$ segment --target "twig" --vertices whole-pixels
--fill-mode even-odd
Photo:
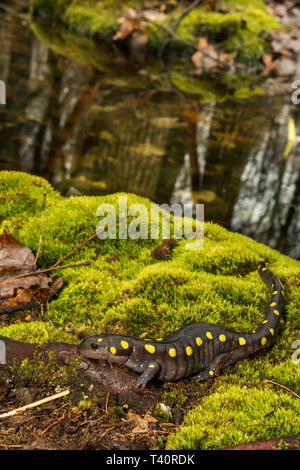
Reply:
[[[51,268],[56,266],[59,264],[68,257],[72,255],[72,254],[94,238],[100,234],[98,233],[104,233],[104,229],[102,232],[98,232],[98,231],[74,248],[63,257],[59,260],[53,265],[52,264]],[[120,218],[119,221],[120,222],[126,219],[127,218],[127,214],[126,216]],[[114,224],[112,224],[107,227],[109,228]]]
[[[40,234],[39,242],[37,251],[35,259],[33,264],[33,268],[36,265],[39,255],[41,247],[42,241],[42,237],[44,221],[44,217],[46,198],[46,194],[44,194],[43,204],[42,211],[41,219]]]
[[[7,279],[7,281],[11,281],[12,279],[16,279],[30,276],[34,275],[38,275],[44,273],[51,272],[57,270],[65,269],[73,267],[85,266],[90,265],[90,261],[85,261],[85,262],[74,264],[59,266],[53,266],[49,268],[42,269],[31,272],[29,272],[15,276],[15,277]]]
[[[107,415],[108,413],[108,405],[110,393],[108,392],[107,394],[105,406],[105,411]]]
[[[97,232],[91,236],[79,245],[72,249],[72,250],[59,260],[53,265],[49,269],[55,268],[55,267],[68,257],[70,256],[76,251],[87,243],[91,240],[97,236]]]
[[[49,397],[47,397],[38,401],[29,404],[16,409],[6,413],[0,415],[0,418],[4,418],[15,415],[16,414],[23,411],[39,406],[43,404],[54,400],[67,395],[71,392],[69,390],[65,390]]]
[[[274,385],[278,386],[284,389],[297,398],[299,398],[300,400],[300,396],[297,393],[285,386],[274,381],[267,379],[263,379],[263,382],[266,382],[271,384]]]
[[[164,25],[153,21],[147,20],[156,26],[162,29],[175,39],[176,41],[180,42],[185,45],[192,48],[197,51],[199,50],[197,46],[193,43],[183,38],[172,31],[171,29]],[[202,55],[218,63],[224,67],[228,69],[230,68],[228,64],[220,59],[212,56],[206,52],[202,50],[201,51]]]
[[[165,40],[159,52],[159,55],[161,59],[165,50],[171,39],[170,35],[174,37],[173,35],[177,29],[180,23],[183,19],[186,16],[195,8],[201,3],[201,0],[195,0],[192,4],[185,8],[175,21],[174,21],[172,26],[168,33],[169,35]]]
[[[63,415],[54,422],[52,423],[43,430],[40,435],[42,436],[44,434],[53,426],[57,424],[63,420],[67,418],[65,417],[67,416]]]

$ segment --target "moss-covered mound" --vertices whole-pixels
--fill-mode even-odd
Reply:
[[[165,27],[170,28],[181,15],[185,8],[190,6],[190,2],[168,2],[167,8],[164,15],[158,15],[160,11],[156,2],[145,2],[141,1],[97,0],[31,0],[31,15],[61,22],[76,33],[111,41],[121,26],[118,20],[125,9],[129,8],[134,10],[137,16],[136,29],[145,32],[145,23],[147,23],[149,43],[155,49],[160,48],[168,36]],[[206,36],[229,52],[237,52],[238,59],[251,60],[259,58],[266,50],[265,34],[270,33],[280,26],[276,18],[269,14],[264,0],[221,0],[216,2],[202,2],[188,14],[183,15],[176,32],[182,40],[196,43],[196,39],[200,36]],[[176,48],[182,47],[182,41],[175,41]],[[155,19],[147,22],[150,18]]]
[[[57,272],[64,278],[64,285],[57,298],[49,304],[49,309],[36,321],[22,323],[23,313],[18,315],[11,324],[0,329],[0,335],[27,342],[67,341],[78,343],[78,330],[84,335],[92,331],[129,334],[138,337],[161,337],[181,326],[194,321],[204,321],[241,331],[254,331],[263,319],[269,293],[257,274],[257,264],[262,259],[279,276],[285,288],[285,304],[281,327],[274,347],[265,354],[253,360],[241,362],[227,369],[214,383],[213,392],[201,401],[198,406],[187,415],[182,429],[168,440],[168,448],[216,448],[266,437],[300,433],[300,401],[292,392],[300,395],[299,364],[292,359],[293,351],[292,342],[300,338],[299,325],[300,292],[299,285],[299,269],[300,263],[246,237],[230,232],[215,224],[205,223],[204,247],[197,251],[185,250],[186,240],[179,240],[168,259],[161,262],[150,255],[159,240],[100,240],[96,237],[69,257],[64,263],[72,263],[90,260],[91,265]],[[82,242],[95,233],[99,218],[96,214],[97,207],[103,203],[113,204],[117,209],[119,195],[62,198],[44,179],[16,172],[0,172],[1,230],[6,224],[16,238],[35,252],[38,246],[43,195],[47,194],[42,248],[38,263],[43,268],[53,264]],[[150,209],[151,201],[131,194],[127,194],[128,204],[139,203]],[[274,386],[275,381],[283,387]]]

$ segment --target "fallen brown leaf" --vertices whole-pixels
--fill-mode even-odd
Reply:
[[[121,24],[119,31],[113,36],[113,40],[123,40],[129,36],[140,24],[140,20],[137,18],[137,14],[136,13],[133,9],[129,8],[125,10],[124,9],[123,15],[119,18],[118,22]]]
[[[13,236],[6,226],[3,232],[0,236],[0,314],[2,309],[24,305],[31,303],[47,303],[53,296],[63,285],[63,281],[61,277],[50,278],[46,273],[35,274],[36,268],[34,264],[35,257],[31,250],[27,247],[22,246]],[[27,273],[32,271],[33,274],[25,277],[17,277],[21,274]]]

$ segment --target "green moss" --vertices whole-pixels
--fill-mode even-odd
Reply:
[[[119,406],[114,406],[109,409],[109,413],[112,417],[117,419],[119,420],[126,417],[126,414],[123,408]]]
[[[50,352],[48,356],[50,358],[46,361],[42,361],[37,355],[33,360],[29,361],[28,359],[23,360],[21,364],[16,364],[9,367],[14,376],[15,383],[25,386],[34,384],[37,386],[42,387],[46,385],[55,387],[62,386],[69,386],[71,381],[78,380],[78,373],[79,359],[69,361],[69,362],[63,365],[58,363],[55,353]]]
[[[90,65],[97,70],[105,73],[109,76],[116,73],[113,66],[114,58],[114,54],[110,46],[103,42],[99,42],[95,43],[93,39],[78,35],[69,31],[61,24],[56,24],[54,28],[53,24],[35,17],[30,18],[30,26],[34,33],[39,39],[56,53],[64,56],[71,57],[76,61],[83,64]]]
[[[261,389],[253,388],[244,388],[234,384],[229,389],[227,386],[219,387],[216,392],[203,399],[201,404],[186,415],[183,427],[177,434],[170,436],[166,448],[171,449],[193,449],[197,447],[201,449],[214,449],[257,440],[270,438],[274,436],[293,435],[299,434],[300,428],[300,402],[286,393],[278,392],[266,387]]]
[[[71,4],[73,0],[50,0],[52,1],[44,0],[34,0],[31,4],[31,13],[34,15],[38,15],[44,18],[54,20],[61,20],[66,10]]]
[[[223,0],[216,3],[205,3],[194,9],[181,20],[177,32],[182,38],[192,41],[200,35],[206,35],[215,42],[221,43],[225,50],[238,52],[238,59],[251,60],[259,57],[264,53],[266,46],[262,33],[269,33],[280,26],[276,19],[268,13],[265,2],[253,0]],[[31,5],[32,16],[58,20],[67,25],[69,29],[83,35],[111,39],[119,28],[118,19],[124,9],[129,7],[134,8],[138,13],[144,2],[122,2],[118,0],[104,0],[100,2],[96,0],[32,0]],[[166,37],[166,33],[160,27],[150,22],[149,27],[149,43],[151,47],[159,48],[162,44]],[[172,22],[182,11],[182,6],[175,2],[174,8],[169,11],[164,22],[169,27]],[[177,47],[182,47],[179,41]]]
[[[0,220],[8,217],[11,219],[15,217],[17,222],[21,223],[22,221],[35,214],[39,214],[43,205],[43,194],[46,194],[47,206],[51,207],[57,201],[62,197],[58,194],[47,181],[42,178],[35,176],[32,177],[30,185],[24,185],[23,173],[17,172],[2,171],[0,174]]]
[[[78,338],[74,335],[69,334],[69,333],[55,327],[48,322],[38,320],[33,322],[19,323],[10,324],[9,326],[3,326],[1,329],[1,335],[18,341],[32,343],[40,343],[40,344],[48,342],[65,342],[74,343],[78,342]]]
[[[154,417],[160,422],[169,422],[170,420],[170,413],[162,407],[161,408],[160,403],[158,403],[155,407],[154,413]]]
[[[200,96],[200,101],[204,103],[208,103],[213,101],[222,102],[226,101],[232,95],[239,99],[246,99],[252,96],[263,94],[263,89],[255,84],[255,80],[249,78],[242,75],[229,76],[225,73],[223,74],[219,73],[214,78],[206,79],[189,76],[185,71],[170,72],[170,79],[173,85],[182,92],[191,95]]]
[[[259,438],[276,437],[299,430],[295,415],[299,401],[285,389],[264,381],[270,380],[300,394],[298,364],[292,361],[292,342],[299,338],[299,310],[300,304],[299,273],[299,261],[293,260],[264,245],[212,223],[205,223],[204,247],[197,251],[185,250],[185,240],[180,240],[167,261],[157,261],[149,254],[159,240],[111,240],[101,241],[96,237],[65,260],[68,264],[88,260],[92,265],[55,272],[63,277],[64,285],[45,313],[36,321],[21,324],[19,315],[13,323],[0,329],[0,335],[27,342],[65,341],[78,344],[77,330],[86,335],[93,331],[129,334],[138,337],[159,338],[188,323],[196,321],[210,322],[239,331],[255,331],[262,320],[268,304],[268,291],[257,274],[257,263],[262,259],[279,276],[285,288],[284,309],[280,329],[274,345],[267,353],[252,360],[241,362],[227,369],[214,382],[214,392],[204,398],[205,385],[199,385],[198,408],[189,414],[180,432],[169,439],[168,448],[191,448],[199,441],[204,448],[214,448]],[[43,241],[39,262],[41,267],[50,266],[93,234],[99,221],[96,211],[100,203],[109,203],[118,208],[119,193],[107,196],[62,198],[43,179],[17,172],[1,172],[0,177],[0,193],[10,197],[4,199],[1,227],[8,226],[16,238],[36,252],[38,244],[43,194],[47,191],[47,203],[45,215]],[[128,207],[134,203],[143,203],[150,211],[151,201],[128,193]],[[167,405],[173,398],[184,405],[184,393],[177,395],[174,391]],[[259,424],[267,413],[272,413],[263,426]],[[28,205],[28,198],[35,199],[34,206]],[[205,428],[210,435],[203,440]],[[17,218],[22,218],[22,225],[16,224]],[[34,369],[27,369],[29,378]]]
[[[76,0],[33,0],[31,3],[31,12],[32,16],[39,16],[46,19],[57,20],[68,26],[70,30],[74,31],[79,34],[87,36],[98,36],[102,38],[107,38],[111,39],[119,28],[118,19],[124,9],[128,7],[132,6],[132,2],[123,2],[119,0],[104,0],[100,1],[96,0],[83,0],[79,2]]]
[[[78,409],[84,410],[89,409],[96,404],[92,401],[94,400],[82,399],[84,400],[80,400],[77,405]]]
[[[280,27],[276,18],[269,14],[264,1],[249,0],[245,1],[241,0],[225,0],[218,3],[219,11],[215,11],[208,5],[201,6],[194,10],[187,16],[183,19],[177,31],[185,38],[190,40],[201,31],[202,35],[207,35],[215,42],[221,42],[224,49],[230,52],[237,52],[238,59],[247,60],[258,59],[265,51],[267,46],[261,33],[269,33]]]
[[[173,406],[175,402],[177,407],[182,407],[187,403],[188,399],[188,397],[182,393],[182,392],[176,385],[169,390],[163,393],[160,398],[160,401],[168,406]]]

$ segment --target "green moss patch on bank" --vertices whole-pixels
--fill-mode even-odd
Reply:
[[[261,259],[280,278],[285,288],[285,300],[280,329],[275,344],[267,353],[252,360],[241,362],[227,369],[214,382],[214,386],[209,396],[200,399],[197,407],[188,414],[181,430],[169,439],[168,448],[193,448],[199,440],[201,448],[215,448],[261,438],[274,437],[300,432],[299,415],[299,400],[289,392],[299,393],[299,365],[292,361],[292,343],[299,338],[299,310],[300,304],[299,271],[300,263],[244,236],[229,231],[213,223],[205,223],[204,247],[199,250],[186,250],[186,240],[180,240],[166,261],[158,261],[149,254],[162,239],[100,240],[96,237],[68,258],[65,263],[75,263],[89,260],[91,265],[55,272],[63,277],[64,285],[47,310],[34,321],[22,323],[19,313],[10,325],[0,327],[0,334],[12,339],[31,342],[65,341],[78,344],[80,338],[92,331],[129,334],[138,337],[161,337],[182,326],[195,321],[209,322],[240,331],[254,331],[263,319],[269,295],[257,272],[257,264]],[[39,267],[48,267],[96,232],[99,217],[95,214],[100,203],[112,204],[118,210],[119,195],[62,198],[43,178],[17,172],[2,171],[0,175],[1,231],[6,224],[16,238],[36,252],[38,245],[43,196],[47,193],[43,238],[39,262]],[[127,197],[128,207],[139,202],[151,212],[151,201],[132,194],[121,194]],[[266,379],[281,384],[285,389],[269,384]],[[262,426],[264,416],[269,416],[265,422],[269,426]],[[206,429],[209,435],[205,438],[203,433]],[[175,221],[171,218],[171,231]],[[199,389],[207,385],[199,383]],[[128,222],[134,222],[134,216]]]
[[[269,387],[259,389],[255,387],[251,388],[234,385],[229,388],[225,386],[220,386],[216,392],[203,399],[201,404],[188,414],[182,428],[177,434],[170,437],[166,449],[213,449],[227,447],[241,443],[272,438],[288,435],[298,435],[300,428],[300,402],[284,392],[277,392]]]
[[[200,36],[208,37],[213,43],[218,44],[227,52],[236,52],[238,60],[251,61],[260,58],[266,51],[267,47],[265,39],[265,35],[281,27],[277,20],[268,12],[264,1],[248,0],[223,0],[216,2],[205,2],[194,9],[181,20],[176,33],[183,39],[196,43],[196,39]],[[111,41],[120,27],[118,20],[125,9],[130,8],[135,10],[138,16],[142,20],[142,13],[145,7],[143,2],[122,2],[118,0],[80,0],[31,0],[31,15],[64,23],[70,30],[82,35],[99,38]],[[151,21],[148,25],[148,31],[149,45],[155,49],[159,49],[168,36],[165,30],[158,24]],[[175,3],[168,5],[164,20],[155,21],[168,28],[172,27],[174,21],[181,15],[183,8],[182,2]],[[182,42],[172,40],[172,44],[178,49],[182,48]],[[154,4],[153,9],[158,6]]]

